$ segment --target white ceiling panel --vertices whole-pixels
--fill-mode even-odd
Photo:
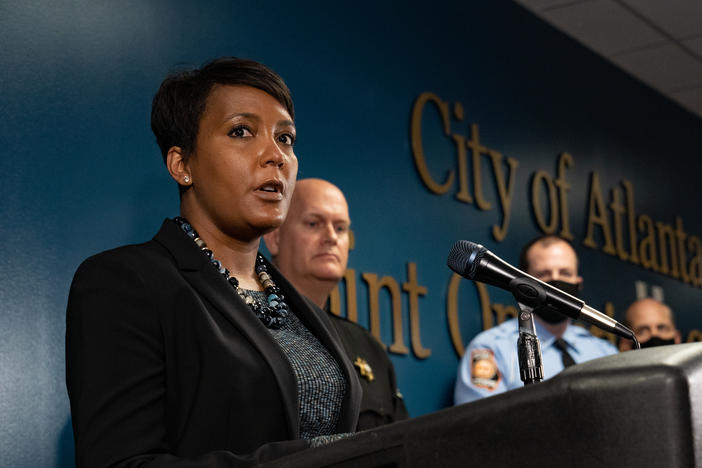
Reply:
[[[651,48],[612,57],[612,61],[650,85],[664,91],[676,91],[697,86],[702,86],[702,62],[693,57],[676,44],[670,44],[662,46]]]
[[[675,39],[684,39],[696,35],[702,35],[702,0],[617,0],[634,10],[649,21],[653,23]]]
[[[595,0],[549,9],[542,12],[542,17],[560,29],[601,54],[607,56],[662,43],[666,41],[666,37],[633,14],[627,9],[612,0]]]

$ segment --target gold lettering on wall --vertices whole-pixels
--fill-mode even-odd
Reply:
[[[594,230],[595,226],[599,226],[602,232],[604,240],[603,252],[612,255],[616,254],[613,243],[607,213],[605,209],[600,186],[598,173],[594,171],[591,175],[590,187],[589,206],[587,221],[587,234],[583,242],[586,247],[597,248],[597,245],[594,240]]]
[[[357,304],[356,281],[356,270],[349,268],[345,271],[343,279],[346,291],[346,318],[354,323],[358,323]],[[329,308],[330,312],[338,316],[341,316],[341,302],[339,288],[337,284],[330,294],[330,301]]]
[[[479,129],[478,124],[471,124],[471,139],[466,143],[468,147],[472,152],[473,174],[473,183],[474,187],[475,203],[478,208],[484,211],[491,209],[491,204],[484,198],[482,186],[481,163],[481,155],[486,154],[488,149],[484,146],[480,144]]]
[[[573,158],[569,153],[565,152],[560,155],[557,166],[557,176],[555,180],[544,170],[537,171],[532,175],[531,184],[531,206],[537,225],[544,234],[555,234],[560,223],[561,229],[559,235],[566,239],[573,240],[573,235],[570,230],[568,203],[567,194],[571,187],[567,182],[565,176],[566,169],[573,165]],[[541,199],[542,190],[545,185],[547,190],[546,199],[546,205],[550,216],[547,222]]]
[[[624,250],[623,239],[622,218],[626,208],[621,204],[620,197],[620,190],[616,187],[611,190],[611,201],[609,207],[613,215],[616,252],[620,260],[627,260],[629,256],[627,252]]]
[[[389,349],[392,353],[408,354],[408,350],[404,343],[403,328],[402,294],[397,280],[390,276],[384,276],[378,280],[378,274],[362,272],[361,276],[368,285],[369,315],[369,326],[371,334],[386,348],[380,337],[380,291],[385,290],[389,294],[393,335],[393,342]],[[426,360],[431,354],[431,350],[423,346],[421,340],[421,328],[419,299],[428,293],[427,287],[419,284],[417,278],[417,266],[415,262],[407,262],[407,281],[402,284],[402,290],[407,293],[409,308],[409,322],[412,351],[417,358]],[[346,299],[346,319],[358,324],[356,270],[349,268],[345,272],[343,280]],[[341,317],[341,290],[338,284],[330,294],[330,301],[329,308],[331,313]]]
[[[514,186],[516,169],[518,165],[518,160],[508,157],[506,161],[509,167],[509,181],[506,186],[502,170],[502,154],[496,151],[490,150],[488,154],[491,157],[494,175],[502,208],[503,216],[502,226],[494,225],[492,231],[493,237],[500,243],[506,236],[510,218],[511,204],[514,192]]]
[[[356,281],[356,273],[354,269],[347,269],[344,276],[345,286],[346,284],[347,300],[346,306],[347,314],[347,318],[354,323],[358,323],[357,304]]]
[[[446,307],[449,329],[451,340],[457,355],[461,357],[465,351],[465,347],[461,336],[458,315],[458,293],[462,278],[459,274],[453,273],[450,279],[447,296],[447,303]],[[492,315],[490,309],[490,303],[488,293],[484,284],[477,282],[472,282],[477,289],[483,321],[483,328],[486,329],[493,326]]]
[[[628,181],[624,180],[622,183],[625,191],[627,203],[627,215],[629,231],[629,243],[630,247],[629,258],[630,262],[637,265],[639,264],[639,259],[637,245],[637,235],[635,219],[634,192],[633,185]]]
[[[684,232],[683,227],[682,219],[680,217],[676,217],[675,237],[677,241],[676,245],[676,249],[678,254],[680,273],[680,277],[684,282],[689,284],[691,282],[687,271],[686,264],[687,257],[685,247],[685,241],[688,235]]]
[[[556,231],[558,223],[558,213],[555,207],[557,203],[556,194],[556,188],[548,173],[542,170],[538,170],[532,177],[531,192],[531,203],[538,227],[546,234],[552,234]],[[544,183],[548,191],[547,204],[549,208],[550,216],[548,223],[545,220],[545,215],[542,209],[542,205],[540,199],[541,188]]]
[[[430,91],[419,94],[412,107],[410,130],[412,153],[417,170],[424,185],[435,195],[445,195],[458,180],[455,201],[467,204],[474,204],[477,209],[484,211],[491,210],[494,204],[486,197],[483,185],[483,171],[492,169],[494,185],[502,215],[501,221],[492,226],[492,237],[500,243],[506,238],[515,193],[517,160],[513,158],[504,158],[500,152],[481,143],[478,123],[469,124],[469,136],[451,132],[452,122],[463,122],[465,115],[461,102],[448,103]],[[681,219],[676,218],[675,226],[661,222],[656,223],[647,215],[636,215],[633,183],[621,180],[621,187],[610,188],[610,202],[605,203],[598,173],[593,171],[590,175],[586,235],[582,242],[585,247],[600,250],[604,253],[696,286],[702,287],[699,270],[702,260],[697,254],[697,243],[683,231]],[[543,170],[536,170],[531,177],[531,206],[537,226],[546,234],[557,234],[573,241],[569,217],[568,194],[572,187],[566,178],[567,169],[573,166],[574,160],[570,153],[562,152],[558,158],[555,178]],[[430,157],[426,152],[422,138],[422,125],[428,103],[437,110],[443,134],[451,141],[455,149],[456,167],[447,169],[442,180],[436,180],[429,171],[427,162]],[[491,167],[484,166],[485,156],[490,157]],[[689,262],[686,246],[690,246],[692,258]],[[643,236],[639,242],[639,231]]]
[[[428,358],[431,354],[431,350],[423,347],[421,343],[420,330],[419,305],[419,295],[423,296],[427,294],[427,288],[418,284],[417,280],[416,263],[410,261],[407,265],[407,273],[408,281],[403,284],[403,290],[407,292],[409,297],[410,326],[411,336],[411,343],[413,352],[416,357],[422,359]]]
[[[462,277],[455,273],[453,273],[450,280],[447,295],[447,305],[446,303],[447,318],[450,336],[454,349],[459,357],[463,355],[465,348],[461,336],[458,315],[458,291]]]
[[[659,267],[657,259],[655,233],[652,219],[647,214],[641,214],[638,219],[638,226],[640,231],[644,231],[646,235],[641,242],[639,249],[641,261],[641,265],[645,268],[659,271]]]
[[[614,243],[612,243],[608,217],[603,205],[599,180],[597,173],[592,173],[589,202],[588,225],[587,235],[583,242],[586,247],[599,248],[593,237],[595,225],[601,228],[604,240],[603,252],[617,256],[620,260],[632,263],[698,287],[702,285],[699,280],[701,258],[698,254],[699,242],[685,232],[682,218],[676,216],[674,225],[659,221],[655,222],[648,214],[636,215],[634,203],[634,189],[632,184],[625,180],[620,183],[624,188],[624,200],[619,187],[611,188],[611,201],[608,207],[614,223]],[[625,228],[629,231],[628,236],[629,250],[625,244]],[[642,236],[639,243],[639,232]]]
[[[665,224],[661,222],[657,222],[656,225],[658,233],[660,268],[660,272],[671,276],[675,278],[679,277],[677,262],[677,258],[674,235],[672,226]],[[669,269],[668,260],[668,251],[670,254],[671,264]]]
[[[456,146],[458,162],[459,186],[459,192],[455,194],[456,199],[464,203],[470,204],[473,200],[469,190],[468,175],[468,165],[467,158],[466,141],[464,136],[459,134],[452,134],[452,138]]]
[[[693,256],[690,262],[689,269],[689,276],[692,284],[698,287],[702,287],[702,243],[699,237],[695,236],[690,236],[688,239],[688,246]]]
[[[398,354],[408,354],[410,350],[404,345],[402,326],[401,294],[399,286],[396,280],[390,276],[385,276],[378,280],[378,276],[373,273],[363,273],[362,277],[368,286],[370,323],[370,332],[378,341],[382,343],[380,332],[379,301],[379,293],[381,289],[387,290],[390,295],[392,312],[393,334],[393,344],[389,346],[389,351]]]
[[[450,135],[450,131],[448,111],[448,104],[432,93],[428,92],[423,92],[416,100],[412,111],[411,122],[411,141],[412,151],[416,167],[423,182],[429,190],[436,194],[440,195],[445,193],[450,189],[453,184],[454,178],[454,172],[451,170],[447,172],[443,183],[439,183],[434,180],[431,175],[426,164],[426,157],[423,146],[421,127],[422,127],[422,118],[425,105],[429,102],[433,103],[439,111],[441,116],[445,135]]]
[[[341,302],[339,288],[338,283],[330,293],[329,298],[329,311],[333,314],[337,316],[341,316]]]
[[[562,229],[559,236],[572,241],[574,237],[570,230],[569,215],[567,199],[567,193],[571,187],[565,180],[565,169],[573,165],[573,158],[569,153],[565,152],[560,155],[558,162],[558,176],[555,183],[559,191],[560,216]]]
[[[499,242],[505,239],[508,229],[516,179],[516,170],[519,162],[514,158],[504,158],[500,152],[489,148],[480,142],[480,132],[477,123],[470,124],[468,137],[460,133],[451,133],[450,104],[431,92],[423,92],[418,96],[413,105],[411,114],[410,135],[413,159],[422,183],[435,195],[445,195],[458,179],[458,191],[454,194],[457,201],[467,204],[474,204],[480,210],[485,211],[493,209],[493,203],[486,198],[483,183],[483,171],[491,169],[494,177],[494,187],[497,194],[502,217],[502,222],[492,225],[492,236]],[[455,148],[456,167],[446,171],[443,180],[438,180],[431,175],[427,162],[432,159],[422,137],[423,116],[430,102],[438,111],[444,135],[450,138]],[[456,122],[462,122],[464,118],[464,111],[461,103],[456,101],[453,105],[453,117]],[[485,156],[490,158],[491,166],[484,167]],[[566,234],[570,235],[566,224]],[[471,179],[469,169],[472,173],[472,188]],[[567,189],[567,184],[562,187]]]

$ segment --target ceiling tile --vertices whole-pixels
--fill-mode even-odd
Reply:
[[[595,0],[545,11],[540,15],[555,26],[601,54],[607,56],[644,47],[662,43],[667,39],[653,28],[616,2],[609,0]]]
[[[689,54],[675,43],[611,57],[611,60],[646,83],[662,91],[672,91],[695,86],[702,86],[702,62]]]
[[[702,36],[696,38],[681,42],[682,45],[689,49],[692,53],[696,54],[698,58],[702,60]]]
[[[675,39],[681,39],[695,35],[702,34],[702,1],[698,0],[616,0],[636,11],[641,15],[653,23]]]
[[[702,87],[690,90],[681,92],[669,93],[670,97],[688,109],[702,116]]]
[[[539,11],[545,8],[575,3],[573,0],[515,0],[515,2],[531,10],[535,11]],[[580,0],[585,1],[587,0]]]

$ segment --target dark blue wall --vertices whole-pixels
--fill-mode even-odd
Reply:
[[[672,226],[680,215],[689,234],[702,235],[697,199],[701,170],[702,121],[669,102],[509,2],[410,2],[404,5],[357,2],[340,7],[329,3],[215,1],[25,2],[0,3],[0,237],[5,245],[0,267],[0,466],[69,466],[72,462],[72,438],[64,379],[65,304],[73,271],[86,256],[117,245],[144,241],[154,234],[163,218],[177,214],[177,191],[164,169],[149,126],[150,101],[162,77],[177,64],[195,65],[224,54],[258,59],[283,74],[296,99],[300,177],[323,177],[338,183],[349,199],[356,243],[349,263],[356,273],[359,322],[368,327],[368,290],[361,274],[391,275],[400,285],[407,280],[407,262],[417,263],[417,281],[428,290],[419,300],[421,343],[432,352],[425,360],[410,354],[392,355],[408,408],[416,416],[448,405],[458,358],[450,339],[446,308],[449,274],[444,257],[455,239],[479,241],[506,259],[515,261],[520,245],[540,232],[532,214],[529,180],[534,171],[544,170],[555,177],[558,154],[567,150],[576,163],[567,171],[570,223],[586,280],[585,298],[597,308],[611,301],[618,316],[634,298],[634,280],[662,286],[684,333],[700,327],[696,305],[702,298],[701,289],[581,245],[586,235],[590,173],[597,171],[606,204],[610,190],[626,178],[635,186],[636,210]],[[414,163],[410,139],[410,119],[413,103],[422,92],[432,92],[448,103],[462,102],[466,118],[460,122],[451,117],[451,132],[468,136],[471,122],[479,125],[482,144],[518,161],[509,229],[502,243],[492,237],[491,228],[502,220],[489,157],[483,156],[483,186],[493,209],[483,210],[455,199],[456,185],[443,197],[425,188]],[[440,182],[447,170],[457,170],[454,144],[444,134],[435,107],[426,107],[422,129],[430,174]],[[474,286],[465,281],[460,290],[460,333],[465,343],[483,327]],[[387,344],[392,343],[389,299],[381,294],[381,338]],[[404,344],[410,347],[408,297],[402,294]],[[505,294],[489,289],[492,302],[513,303]]]

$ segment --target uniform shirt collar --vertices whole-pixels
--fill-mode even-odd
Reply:
[[[541,344],[542,348],[547,348],[553,345],[555,341],[555,336],[546,329],[540,321],[535,320],[535,327],[537,335]],[[571,320],[568,318],[568,326],[563,334],[562,339],[571,347],[573,347],[578,338],[580,330],[586,331],[580,327],[573,325]]]

